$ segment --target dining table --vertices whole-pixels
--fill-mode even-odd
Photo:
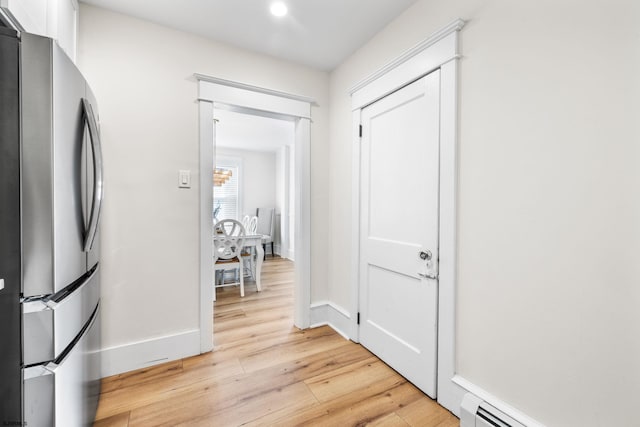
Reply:
[[[243,238],[243,248],[249,249],[250,248],[255,248],[256,253],[255,266],[254,278],[256,282],[257,290],[261,292],[261,271],[264,258],[264,250],[262,245],[262,241],[263,237],[261,234],[255,234],[251,235],[245,235]],[[224,235],[219,235],[221,236],[214,235],[214,240],[221,238],[224,238]],[[215,264],[216,259],[214,259]],[[215,258],[215,252],[214,255]]]
[[[253,235],[244,235],[244,248],[249,248],[254,247],[256,252],[256,260],[254,277],[256,282],[257,290],[261,292],[261,271],[264,258],[264,250],[262,245],[262,241],[263,237],[261,234],[257,234]]]

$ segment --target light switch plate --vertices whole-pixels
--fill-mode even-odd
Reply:
[[[191,188],[191,183],[190,170],[180,170],[179,173],[179,188]]]
[[[0,290],[4,289],[5,285],[5,283],[4,279],[0,279]]]

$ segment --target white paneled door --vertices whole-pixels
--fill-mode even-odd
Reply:
[[[362,109],[361,118],[362,128],[360,170],[361,199],[360,214],[360,322],[359,337],[362,344],[431,397],[436,398],[438,279],[438,229],[440,72],[436,71]]]

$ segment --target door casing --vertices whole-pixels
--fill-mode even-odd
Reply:
[[[197,73],[195,77],[198,81],[200,168],[199,184],[200,192],[200,352],[204,353],[213,350],[213,275],[211,263],[213,259],[213,216],[212,212],[213,200],[211,189],[211,176],[206,170],[213,171],[214,163],[214,127],[213,122],[214,104],[220,104],[231,110],[236,109],[258,115],[274,118],[292,120],[295,124],[295,237],[294,325],[304,330],[310,326],[310,302],[311,298],[310,271],[311,250],[310,235],[311,224],[310,213],[310,137],[311,105],[316,103],[313,98],[305,97],[203,75]]]
[[[440,124],[439,245],[440,249],[438,307],[438,362],[437,401],[459,417],[461,400],[467,391],[452,381],[455,375],[455,316],[457,253],[456,241],[457,223],[457,166],[458,92],[459,32],[465,24],[463,20],[457,19],[398,57],[352,87],[350,91],[352,103],[352,228],[351,313],[359,313],[360,207],[360,122],[363,108],[435,70],[440,69]],[[358,316],[351,316],[349,338],[359,343]]]

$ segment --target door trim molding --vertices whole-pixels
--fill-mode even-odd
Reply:
[[[195,73],[194,75],[197,80],[201,82],[207,82],[240,89],[247,90],[251,92],[260,93],[293,100],[312,105],[316,105],[315,99],[310,97],[292,94],[252,85],[201,74]]]
[[[352,102],[352,261],[351,281],[352,285],[350,312],[357,313],[359,306],[360,214],[360,139],[359,130],[363,108],[439,68],[441,82],[440,147],[439,243],[440,249],[438,311],[438,366],[437,401],[459,417],[461,404],[465,390],[453,381],[455,374],[455,337],[457,265],[457,183],[458,95],[459,32],[465,24],[463,20],[457,19],[407,51],[352,87],[350,91]],[[351,318],[350,336],[354,341],[359,342],[357,319]]]
[[[349,94],[352,95],[359,90],[363,88],[377,79],[388,73],[435,44],[452,33],[461,30],[466,23],[461,19],[456,19],[446,26],[434,33],[430,36],[404,52],[400,55],[370,75],[366,77],[354,85],[349,90]]]
[[[264,116],[292,120],[295,124],[295,226],[295,244],[294,325],[304,330],[310,326],[311,282],[311,257],[310,240],[311,236],[310,201],[310,131],[311,105],[315,103],[314,99],[198,74],[194,74],[198,82],[200,170],[199,183],[200,216],[199,221],[200,249],[200,290],[199,294],[200,352],[204,353],[213,350],[213,274],[212,270],[213,250],[213,240],[206,236],[213,236],[213,199],[211,177],[206,171],[213,170],[215,162],[213,144],[215,133],[214,118],[214,106],[223,104],[225,108],[245,111]]]

